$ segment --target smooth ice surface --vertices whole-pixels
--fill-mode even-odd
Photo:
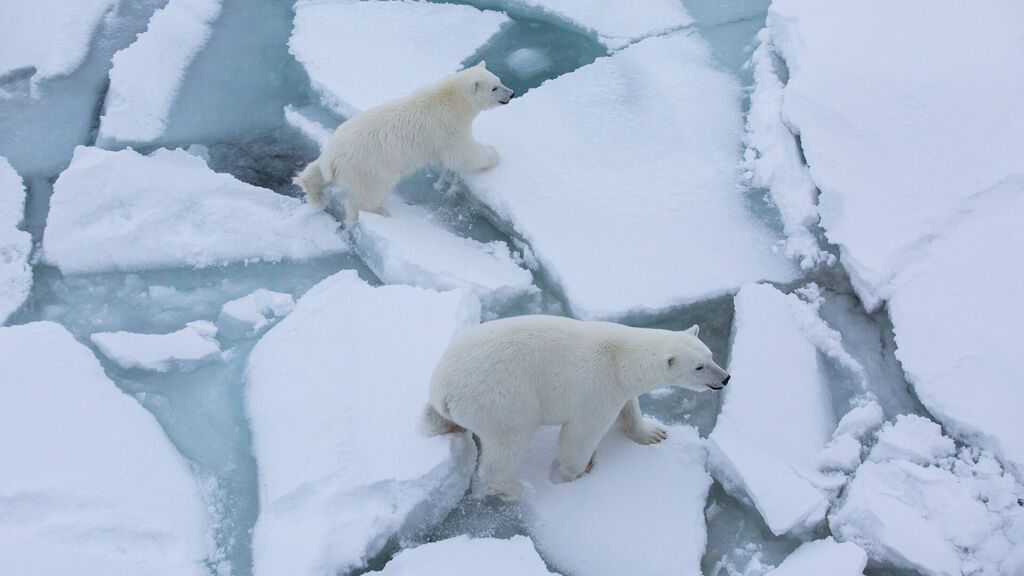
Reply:
[[[326,106],[347,117],[390,100],[405,96],[420,87],[459,70],[463,61],[470,56],[510,19],[503,14],[462,5],[407,1],[301,0],[296,6],[294,28],[289,44],[291,53],[305,68],[312,84]]]
[[[115,54],[110,72],[110,84],[104,100],[104,112],[100,120],[98,142],[102,147],[121,142],[141,143],[153,141],[164,133],[170,111],[191,62],[209,39],[212,25],[221,12],[222,0],[170,0],[165,7],[155,12],[149,22],[147,30],[131,45]]]
[[[731,491],[750,497],[774,534],[803,533],[812,530],[823,521],[828,504],[828,492],[823,488],[832,482],[818,470],[820,452],[830,440],[836,422],[827,379],[818,366],[818,349],[808,336],[809,331],[823,324],[809,304],[766,285],[752,285],[743,288],[735,298],[734,338],[729,367],[732,383],[724,390],[725,400],[714,430],[709,437],[711,462],[721,482]],[[780,418],[781,414],[796,414],[800,417]]]
[[[767,572],[766,576],[861,576],[867,563],[867,555],[860,547],[852,543],[838,543],[831,537],[823,539],[804,543],[785,559],[783,563],[773,570]]]
[[[216,339],[217,328],[213,323],[206,321],[193,321],[180,330],[165,334],[142,334],[123,331],[113,332],[103,332],[92,334],[90,339],[100,352],[123,368],[165,372],[175,369],[190,369],[201,363],[216,358],[220,353],[220,346]]]
[[[421,545],[415,548],[402,550],[381,570],[368,573],[383,576],[435,575],[454,576],[479,576],[483,574],[490,576],[558,576],[548,570],[534,548],[533,543],[528,537],[519,535],[507,540],[492,538],[471,538],[464,535],[446,540]]]
[[[2,325],[13,312],[19,308],[29,295],[32,285],[32,269],[29,262],[32,245],[30,234],[18,229],[23,220],[26,196],[26,191],[21,178],[6,159],[0,155],[0,325]]]
[[[79,146],[69,167],[56,182],[43,240],[44,260],[67,273],[187,266],[206,267],[241,261],[276,261],[284,259],[303,259],[345,251],[348,247],[337,233],[337,221],[296,199],[285,197],[209,169],[203,160],[182,150],[158,150],[148,157],[129,149],[116,152]]]
[[[4,400],[0,405],[0,459],[5,473],[0,474],[0,498],[4,512],[0,517],[0,552],[4,572],[12,574],[101,574],[113,576],[162,575],[175,576],[208,574],[202,563],[207,555],[209,519],[194,476],[152,416],[111,382],[92,353],[57,323],[41,322],[0,329]],[[41,352],[49,357],[40,362]]]
[[[351,271],[342,271],[316,285],[300,299],[294,311],[264,335],[249,356],[246,405],[253,432],[253,449],[259,470],[260,512],[253,538],[254,572],[255,576],[340,574],[365,565],[394,534],[439,522],[466,490],[475,461],[474,446],[467,434],[425,438],[416,429],[426,400],[431,371],[452,337],[479,321],[479,304],[475,297],[462,291],[439,292],[406,286],[369,287]]]
[[[361,215],[358,226],[353,229],[353,247],[382,282],[390,284],[405,284],[439,290],[464,288],[479,297],[486,308],[501,307],[539,294],[530,272],[521,267],[505,242],[499,241],[483,243],[456,235],[435,222],[425,210],[393,201],[386,205],[391,214],[389,218],[369,213]]]
[[[117,0],[82,0],[70,3],[63,0],[34,0],[30,2],[5,1],[0,6],[0,77],[23,70],[30,70],[33,89],[42,80],[71,73],[82,64],[86,57],[93,35],[103,16],[117,4]],[[0,97],[5,93],[0,89]]]
[[[633,442],[614,426],[596,450],[593,471],[571,482],[555,484],[548,478],[557,452],[558,427],[543,428],[534,439],[520,473],[531,486],[523,497],[527,506],[528,530],[546,559],[557,569],[569,574],[593,576],[620,576],[624,574],[643,574],[647,576],[695,576],[700,574],[700,563],[707,539],[704,510],[711,479],[705,470],[705,450],[694,428],[686,426],[670,426],[668,439],[660,444],[643,446]]]
[[[473,194],[529,244],[542,267],[562,291],[574,317],[613,319],[632,313],[656,313],[732,292],[747,282],[762,280],[786,281],[794,279],[794,265],[770,249],[776,238],[747,212],[738,173],[742,120],[736,80],[716,69],[702,39],[685,31],[668,37],[651,38],[542,85],[503,107],[481,115],[474,126],[478,139],[498,148],[503,162],[487,172],[465,175]],[[543,146],[536,143],[536,134],[544,134]]]
[[[259,289],[243,297],[226,302],[222,307],[217,320],[217,327],[221,336],[234,339],[255,337],[262,333],[275,322],[290,313],[295,308],[295,301],[292,295],[263,289]]]

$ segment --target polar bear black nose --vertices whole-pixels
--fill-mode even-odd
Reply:
[[[510,93],[509,98],[511,98],[515,96],[515,92],[510,90]]]
[[[722,381],[722,385],[724,386],[728,384],[731,378],[731,375],[727,375]]]

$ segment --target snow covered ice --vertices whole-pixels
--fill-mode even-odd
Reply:
[[[0,155],[0,325],[2,325],[13,312],[19,308],[28,296],[32,285],[32,271],[29,261],[32,241],[28,233],[18,229],[23,220],[26,192],[21,178],[6,159]]]
[[[861,576],[867,563],[867,556],[862,549],[855,544],[846,542],[838,543],[832,538],[828,538],[804,543],[798,548],[780,565],[776,568],[767,572],[767,576],[820,576],[826,574],[833,576]]]
[[[548,570],[534,548],[530,539],[523,536],[515,536],[507,540],[491,538],[470,538],[465,535],[438,542],[430,543],[400,552],[382,570],[368,573],[383,576],[400,576],[412,574],[443,574],[447,576],[476,576],[483,574],[498,576],[558,576]]]
[[[211,360],[220,354],[220,346],[216,339],[217,327],[212,323],[205,321],[195,321],[190,323],[180,330],[165,334],[141,334],[126,332],[95,333],[90,337],[92,341],[102,353],[123,368],[130,369],[136,368],[161,372],[165,372],[174,369],[189,369],[200,363]]]
[[[261,288],[243,297],[225,303],[222,307],[217,320],[218,335],[228,338],[250,338],[260,335],[275,322],[290,313],[295,308],[295,299],[289,294],[271,291]]]

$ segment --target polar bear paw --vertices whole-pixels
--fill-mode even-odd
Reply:
[[[498,482],[487,482],[488,493],[496,496],[505,501],[515,501],[521,499],[524,489],[522,483],[517,480],[509,480]]]
[[[626,431],[628,437],[635,442],[642,445],[657,444],[667,439],[668,433],[665,429],[655,425],[644,422],[640,422],[636,427]]]
[[[496,149],[492,146],[488,145],[486,147],[485,161],[481,170],[487,170],[497,166],[500,162],[500,156]]]

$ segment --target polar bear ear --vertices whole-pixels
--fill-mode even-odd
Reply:
[[[481,60],[475,67],[480,67],[478,68],[486,69],[486,62],[485,60]]]
[[[695,337],[697,337],[699,333],[699,326],[695,324],[694,325],[687,329],[685,332]]]

